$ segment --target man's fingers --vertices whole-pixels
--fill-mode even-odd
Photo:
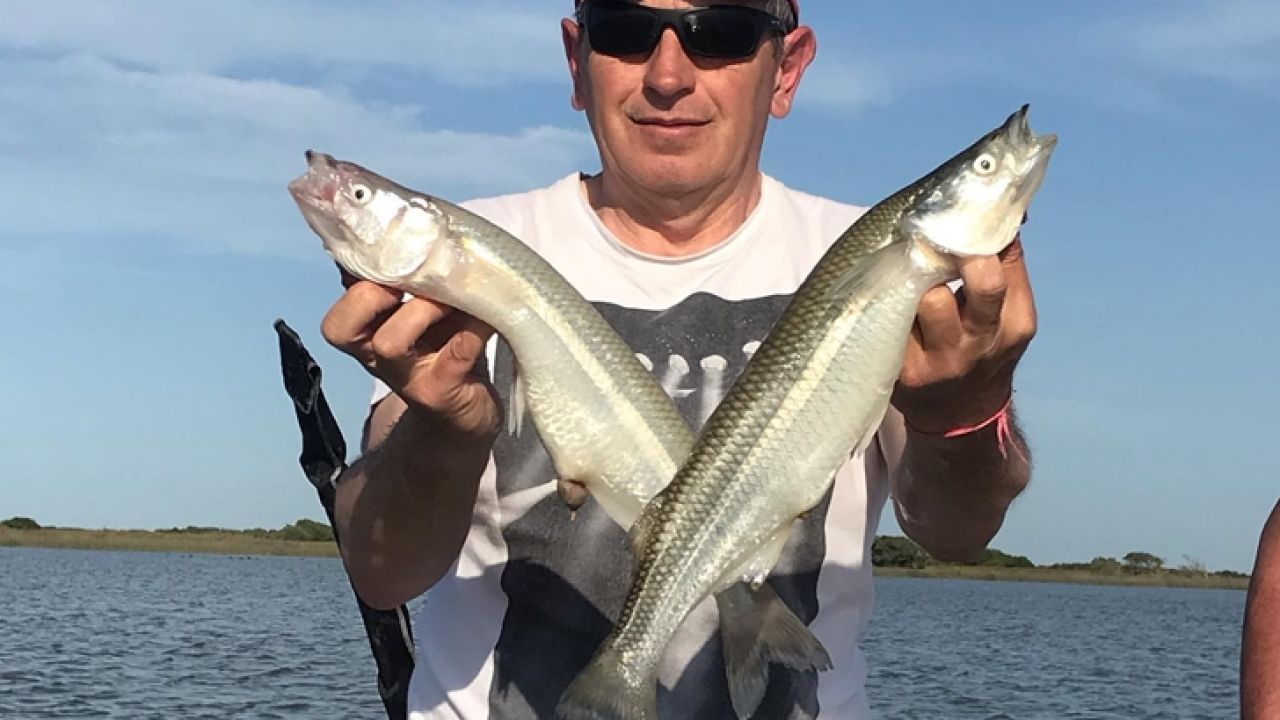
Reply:
[[[943,285],[931,289],[922,297],[917,313],[916,323],[919,345],[926,352],[933,352],[956,346],[962,339],[962,328],[960,324],[960,309],[956,298],[948,286]]]
[[[329,310],[322,322],[321,329],[323,337],[334,347],[354,355],[363,350],[367,351],[367,346],[377,328],[379,320],[395,309],[400,302],[401,295],[397,292],[370,282],[360,281],[352,285],[347,291]]]
[[[446,385],[458,385],[467,380],[483,355],[487,341],[494,331],[487,325],[473,317],[459,313],[447,320],[450,334],[441,347],[432,368],[432,373],[437,380]]]
[[[1001,261],[994,257],[965,258],[961,263],[961,275],[964,281],[965,302],[960,314],[965,330],[981,341],[993,337],[998,333],[1007,290],[1006,278]]]
[[[372,337],[371,348],[376,358],[394,361],[414,354],[420,339],[428,329],[446,317],[453,310],[449,307],[426,299],[415,297],[405,302],[391,314]]]
[[[1000,257],[1004,268],[1007,290],[1004,306],[1003,323],[1005,331],[1010,335],[1020,341],[1029,341],[1035,334],[1038,326],[1037,311],[1021,240],[1019,236]]]

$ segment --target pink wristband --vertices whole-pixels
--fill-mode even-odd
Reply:
[[[973,425],[957,427],[940,433],[922,433],[947,438],[962,437],[979,431],[993,424],[996,424],[998,447],[1003,457],[1008,458],[1007,447],[1012,446],[1019,456],[1025,460],[1025,456],[1013,438],[1010,415],[1012,400],[1012,394],[996,413],[984,421]]]

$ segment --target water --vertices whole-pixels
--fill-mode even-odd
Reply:
[[[877,580],[878,605],[863,643],[871,669],[868,687],[878,718],[1125,718],[1238,718],[1238,669],[1245,594],[1241,591],[911,579]]]
[[[0,718],[385,718],[375,688],[375,670],[342,567],[337,560],[0,548]],[[899,579],[877,580],[879,602],[865,643],[871,667],[869,688],[877,718],[1227,718],[1237,715],[1237,673],[1243,592]]]
[[[376,671],[343,568],[336,559],[245,557],[151,553],[99,552],[0,548],[0,718],[386,718],[376,692]]]

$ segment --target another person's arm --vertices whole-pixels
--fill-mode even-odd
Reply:
[[[1280,503],[1276,504],[1263,531],[1249,589],[1246,607],[1241,660],[1241,700],[1242,720],[1273,720],[1280,717]]]
[[[352,464],[338,485],[334,512],[345,564],[358,594],[371,606],[390,609],[422,593],[446,573],[458,555],[468,531],[480,477],[487,465],[500,414],[492,387],[477,369],[491,330],[477,320],[439,304],[415,298],[401,304],[401,293],[366,282],[354,283],[326,315],[322,333],[331,344],[354,357],[393,391],[373,407],[365,429],[361,457]]]
[[[975,258],[962,261],[963,290],[959,298],[944,286],[930,291],[923,299],[894,398],[882,435],[901,452],[891,478],[896,513],[903,531],[937,559],[962,562],[976,558],[1000,529],[1009,506],[1029,483],[1031,473],[1028,447],[1012,419],[953,437],[943,436],[950,431],[980,425],[1011,403],[1014,370],[1038,328],[1031,288],[1019,239],[997,258]]]

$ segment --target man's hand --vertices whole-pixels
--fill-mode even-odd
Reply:
[[[499,427],[499,402],[491,384],[477,368],[492,330],[476,319],[437,302],[414,298],[404,303],[400,292],[344,275],[345,294],[334,304],[321,324],[325,340],[358,360],[395,393],[373,407],[367,423],[362,453],[344,473],[335,497],[335,525],[344,541],[341,549],[347,570],[360,596],[373,607],[392,608],[420,594],[440,579],[456,560],[469,530],[478,487]]]
[[[1037,330],[1036,310],[1019,237],[997,257],[968,258],[961,262],[962,289],[954,294],[945,286],[934,288],[923,297],[908,345],[902,371],[892,401],[912,428],[930,434],[978,424],[994,415],[1010,397],[1015,368]]]
[[[409,407],[425,410],[465,433],[485,434],[496,431],[500,422],[500,410],[495,391],[477,367],[492,329],[477,319],[439,303],[416,297],[402,303],[402,293],[367,281],[358,281],[344,273],[345,294],[335,303],[323,320],[322,333],[329,343],[358,360],[368,371],[388,385]]]

